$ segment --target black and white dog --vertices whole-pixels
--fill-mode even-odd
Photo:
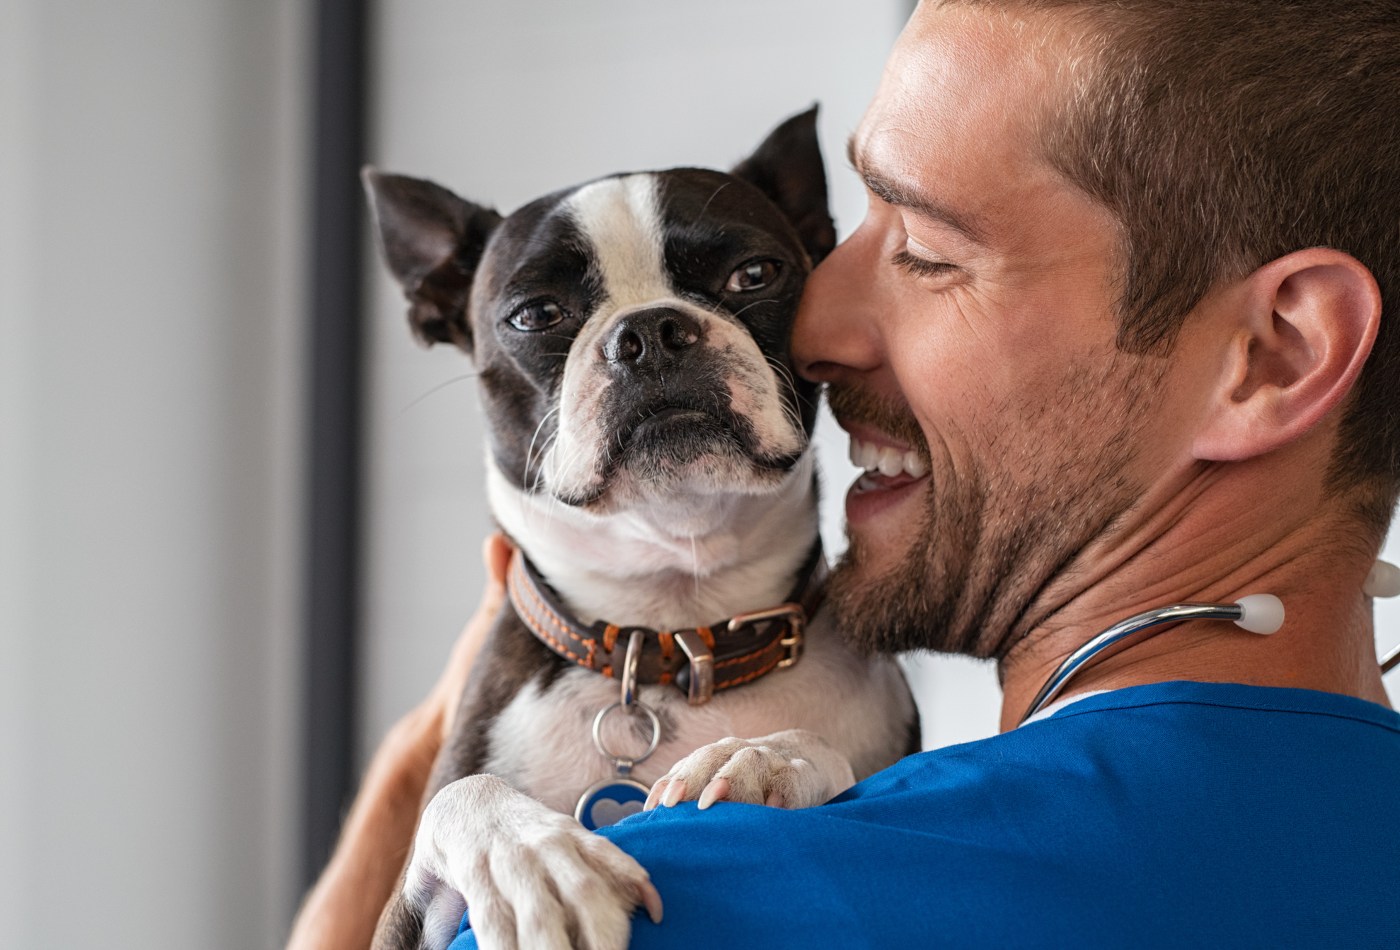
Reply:
[[[625,947],[634,905],[653,902],[644,870],[590,828],[639,808],[653,782],[652,802],[717,798],[798,807],[816,805],[917,747],[917,719],[908,690],[892,661],[856,655],[824,621],[803,627],[822,570],[810,438],[817,392],[791,372],[788,337],[806,274],[835,244],[813,109],[782,124],[731,174],[691,168],[614,176],[547,195],[505,218],[427,181],[365,171],[382,251],[410,304],[409,321],[421,341],[457,345],[475,361],[490,427],[488,487],[493,514],[518,548],[510,574],[510,599],[472,673],[449,740],[437,761],[401,894],[386,909],[375,942],[381,947],[445,946],[468,904],[482,945]]]

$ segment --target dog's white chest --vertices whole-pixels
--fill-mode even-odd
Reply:
[[[584,669],[565,670],[545,691],[540,688],[538,678],[532,681],[504,708],[489,730],[489,753],[485,771],[497,775],[555,810],[572,813],[581,794],[593,785],[618,775],[617,764],[597,749],[592,737],[593,721],[600,711],[619,700],[619,683]],[[729,735],[732,724],[721,696],[702,707],[689,706],[683,694],[673,686],[646,686],[639,689],[639,699],[656,713],[660,733],[656,750],[632,770],[632,777],[648,787],[682,757],[698,747]],[[614,710],[603,721],[601,735],[605,748],[617,757],[639,758],[650,743],[652,727],[647,716]]]

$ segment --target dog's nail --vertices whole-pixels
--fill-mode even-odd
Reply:
[[[706,809],[716,801],[726,797],[729,791],[729,781],[724,778],[716,778],[707,785],[699,797],[698,808],[702,810]]]
[[[779,791],[775,790],[768,794],[765,800],[765,805],[770,807],[781,808],[785,807],[785,801],[783,796]]]
[[[667,784],[667,780],[663,779],[659,779],[652,787],[643,805],[643,811],[648,811],[654,809],[659,803],[662,794]]]
[[[676,779],[670,783],[663,797],[662,802],[666,807],[672,807],[678,804],[682,799],[685,793],[686,787],[686,782],[682,779]]]
[[[663,916],[663,907],[660,895],[650,881],[645,881],[639,887],[639,898],[645,907],[649,916],[653,923],[661,924]]]

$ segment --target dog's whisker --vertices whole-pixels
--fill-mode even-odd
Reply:
[[[717,187],[707,200],[694,220],[693,224],[697,224],[702,220],[710,205],[720,193],[733,182],[727,181]]]
[[[523,474],[528,477],[531,467],[532,457],[535,445],[540,433],[548,422],[559,410],[559,406],[556,405],[541,418],[532,435],[527,451],[525,462],[525,471]]]
[[[783,302],[778,299],[767,299],[754,301],[734,312],[732,316],[737,318],[754,307],[764,304],[777,304]]]
[[[439,383],[411,401],[401,409],[399,414],[403,415],[430,396],[456,383],[468,380],[474,380],[479,376],[479,372],[471,372],[454,377]]]

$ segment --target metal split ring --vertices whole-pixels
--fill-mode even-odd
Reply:
[[[599,753],[613,762],[619,773],[625,776],[633,767],[647,759],[658,747],[661,731],[660,721],[656,713],[644,703],[635,702],[628,707],[619,702],[603,708],[595,717],[592,728],[592,739]],[[621,756],[608,749],[602,738],[602,725],[607,716],[615,709],[624,709],[630,714],[639,710],[649,718],[652,732],[650,742],[643,753],[634,757]]]

